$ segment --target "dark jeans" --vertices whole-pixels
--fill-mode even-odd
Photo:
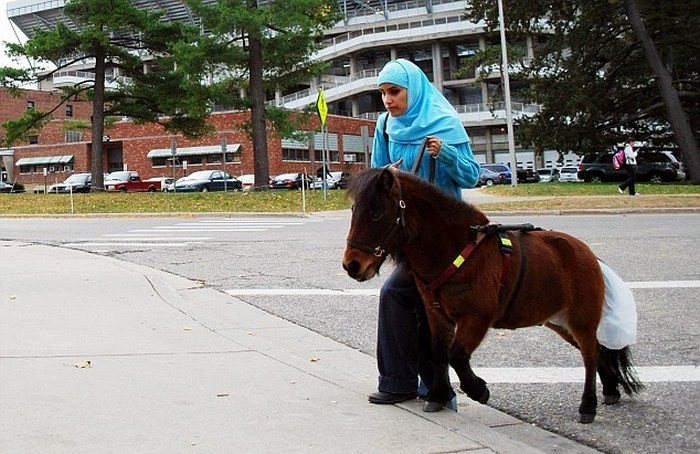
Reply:
[[[393,393],[417,392],[419,375],[427,387],[431,386],[433,369],[430,332],[422,300],[412,275],[399,266],[385,282],[380,293],[378,326],[377,358],[379,374],[378,391]]]
[[[635,185],[636,171],[636,165],[626,165],[624,168],[628,175],[628,179],[618,187],[623,191],[629,187],[629,195],[636,195]]]

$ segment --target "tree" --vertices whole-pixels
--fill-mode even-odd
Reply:
[[[652,0],[638,0],[640,16],[647,28],[646,38],[635,31],[634,22],[625,8],[626,0],[602,0],[553,2],[537,0],[529,2],[506,1],[506,25],[512,32],[531,34],[535,40],[535,58],[522,68],[521,76],[528,81],[527,100],[543,105],[539,114],[518,122],[518,138],[521,143],[533,144],[537,147],[580,152],[606,150],[631,135],[656,145],[678,144],[693,181],[700,182],[700,167],[697,155],[697,138],[700,134],[700,107],[698,61],[700,34],[697,11],[700,6],[700,0],[669,4]],[[492,1],[474,0],[468,15],[473,20],[485,19],[489,28],[495,30],[498,25],[498,12]],[[660,54],[661,66],[649,59],[648,44],[653,44]],[[657,84],[661,67],[665,68],[668,78],[666,85]],[[689,128],[678,127],[681,118],[685,118]],[[672,92],[678,93],[677,104],[672,106]]]
[[[694,184],[700,184],[700,158],[696,141],[687,115],[684,111],[678,91],[674,85],[670,71],[664,64],[653,40],[644,25],[636,0],[624,0],[624,6],[635,34],[641,43],[647,60],[656,78],[659,89],[667,111],[668,118],[677,141],[691,174],[691,179]]]
[[[10,145],[30,130],[40,128],[63,103],[80,96],[86,97],[92,102],[92,118],[91,168],[93,188],[102,188],[104,184],[103,153],[103,135],[105,118],[109,116],[127,116],[136,122],[159,122],[168,130],[181,132],[188,136],[200,136],[211,131],[206,120],[209,113],[207,101],[212,95],[202,81],[206,72],[201,59],[193,56],[201,39],[197,28],[180,23],[161,21],[161,12],[149,12],[138,8],[128,0],[71,0],[65,4],[64,12],[68,20],[47,31],[37,30],[25,44],[8,44],[10,55],[27,57],[40,62],[53,64],[53,69],[30,69],[0,68],[0,84],[15,91],[21,83],[48,79],[66,67],[81,65],[84,71],[94,73],[94,79],[64,88],[58,104],[52,110],[45,112],[29,110],[22,117],[3,124],[7,131],[5,143]],[[119,77],[117,87],[107,89],[107,74],[111,77]],[[144,70],[144,55],[155,58],[148,69]]]
[[[219,0],[214,4],[197,0],[187,0],[188,4],[201,19],[204,27],[210,34],[210,46],[217,47],[218,51],[207,56],[213,69],[217,91],[229,106],[251,110],[251,121],[243,128],[249,128],[253,144],[255,181],[269,181],[269,172],[267,142],[267,125],[271,126],[282,137],[294,136],[293,131],[299,128],[301,119],[286,110],[264,105],[268,93],[282,92],[321,74],[324,68],[323,64],[311,62],[310,58],[319,47],[318,43],[324,32],[338,21],[337,2],[333,0],[286,0],[282,1],[230,0]]]

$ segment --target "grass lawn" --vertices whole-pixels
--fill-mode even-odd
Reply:
[[[125,213],[183,213],[260,212],[264,213],[279,212],[295,213],[328,211],[349,209],[351,204],[344,190],[328,190],[325,198],[322,190],[306,191],[304,201],[301,191],[276,190],[255,192],[163,193],[117,193],[107,192],[71,195],[63,194],[36,194],[30,193],[0,194],[0,215],[43,215]],[[484,211],[556,210],[587,209],[626,209],[700,207],[700,186],[685,184],[638,184],[639,197],[619,196],[615,184],[563,183],[520,184],[516,189],[504,184],[480,189],[483,193],[503,197],[499,202],[480,205]]]

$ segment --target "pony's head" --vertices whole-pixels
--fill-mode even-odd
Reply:
[[[399,171],[391,167],[382,169],[369,169],[359,173],[353,178],[348,191],[348,196],[353,200],[352,217],[343,262],[343,267],[351,277],[359,281],[365,281],[375,276],[389,254],[394,257],[401,243],[405,222],[403,210],[405,206],[401,196],[401,186],[398,176]]]

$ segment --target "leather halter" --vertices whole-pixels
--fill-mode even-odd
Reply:
[[[389,239],[395,235],[399,230],[405,228],[405,216],[404,214],[406,207],[405,201],[403,200],[401,188],[399,181],[397,179],[397,183],[399,198],[397,208],[396,222],[381,242],[375,247],[369,246],[347,238],[346,242],[349,246],[371,254],[377,257],[381,258],[385,257],[387,253],[382,244],[386,244]]]
[[[405,201],[403,200],[400,182],[397,178],[396,182],[398,189],[399,198],[398,205],[396,223],[381,242],[375,247],[368,246],[353,240],[347,239],[346,244],[352,247],[371,254],[382,259],[387,254],[386,249],[382,247],[399,229],[405,228],[405,224],[404,211],[406,207]],[[427,146],[429,138],[426,136],[423,140],[411,171],[412,174],[417,175],[419,166]],[[429,182],[433,184],[436,166],[435,159],[431,159],[430,168]],[[386,119],[384,125],[386,129]],[[386,131],[383,133],[386,135]]]

